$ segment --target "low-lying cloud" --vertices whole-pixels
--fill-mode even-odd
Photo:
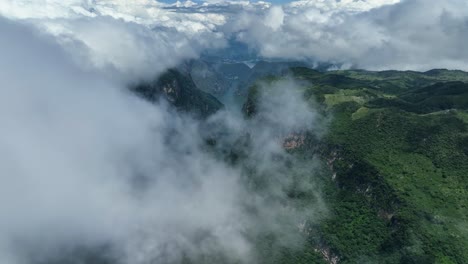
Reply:
[[[0,168],[0,209],[3,213],[0,222],[0,262],[13,264],[48,263],[61,258],[83,256],[73,250],[82,249],[106,256],[118,263],[180,263],[183,259],[204,260],[211,257],[226,262],[256,263],[259,257],[253,245],[260,234],[274,234],[280,245],[301,243],[301,235],[298,225],[319,218],[318,210],[323,209],[314,180],[315,163],[299,163],[293,176],[287,173],[294,158],[282,148],[281,136],[295,131],[314,130],[319,124],[316,112],[303,100],[294,83],[282,82],[272,86],[274,92],[263,99],[258,117],[248,120],[238,115],[222,111],[206,121],[198,121],[176,112],[164,102],[151,104],[130,93],[122,80],[99,70],[85,70],[56,39],[49,35],[39,34],[28,25],[0,19],[0,31],[7,37],[0,44],[0,115],[2,122],[0,137],[2,164]],[[242,161],[231,163],[229,154],[217,155],[219,151],[247,138],[250,143],[237,151],[248,150]],[[292,189],[311,195],[309,206],[297,205],[287,197]],[[217,146],[208,147],[205,140],[214,136]],[[230,133],[215,136],[216,127]],[[290,122],[279,122],[274,116],[287,118]]]
[[[0,119],[3,125],[0,134],[0,212],[0,262],[16,264],[43,263],[79,248],[93,249],[121,263],[176,263],[185,259],[198,260],[214,257],[220,262],[257,263],[260,257],[254,246],[256,238],[273,233],[279,246],[301,244],[300,225],[319,218],[324,209],[314,178],[318,163],[298,161],[285,148],[283,138],[293,138],[295,147],[303,144],[306,133],[319,137],[323,131],[322,119],[301,96],[299,84],[289,81],[266,83],[258,96],[257,114],[247,120],[241,114],[221,111],[204,122],[174,111],[165,101],[151,104],[130,93],[126,84],[143,79],[150,79],[188,59],[197,58],[203,50],[224,47],[231,38],[246,44],[264,58],[327,61],[367,69],[412,69],[449,68],[468,69],[468,53],[464,47],[467,39],[468,4],[461,0],[449,0],[430,3],[420,0],[392,1],[302,1],[280,6],[263,3],[229,3],[195,4],[190,2],[171,6],[147,0],[130,4],[126,1],[22,1],[0,2],[1,26],[2,37],[0,48]],[[307,206],[292,198],[298,193],[307,197]]]

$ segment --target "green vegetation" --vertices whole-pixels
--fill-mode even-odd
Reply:
[[[202,91],[197,88],[191,77],[185,75],[177,70],[171,69],[166,72],[157,79],[152,82],[141,83],[131,88],[135,93],[152,102],[158,101],[160,97],[163,97],[178,109],[200,117],[205,117],[216,112],[224,106],[212,95]]]
[[[340,263],[465,263],[468,258],[468,167],[468,83],[468,73],[459,71],[433,70],[426,73],[390,71],[383,72],[349,71],[320,72],[306,68],[292,68],[294,78],[305,83],[304,95],[306,100],[319,103],[319,110],[332,116],[327,133],[320,143],[314,142],[292,154],[302,158],[319,154],[329,169],[321,173],[324,198],[330,212],[318,225],[313,227],[307,245],[293,253],[272,248],[266,249],[267,255],[279,254],[278,258],[265,263],[332,263],[333,256]],[[251,86],[243,111],[248,116],[255,114],[259,91],[262,85]],[[263,78],[266,83],[278,81],[282,77]]]
[[[323,72],[301,67],[291,69],[294,78],[305,84],[304,93],[305,99],[318,105],[318,110],[331,118],[326,135],[320,139],[307,136],[302,147],[290,151],[303,165],[313,161],[313,157],[320,156],[323,165],[315,180],[320,182],[321,192],[328,211],[320,221],[311,223],[303,234],[307,239],[302,244],[291,247],[280,243],[279,238],[267,233],[260,237],[252,237],[259,263],[303,264],[308,263],[434,263],[449,264],[468,263],[468,73],[458,71],[434,70],[423,73],[408,71],[395,71],[373,72],[358,70]],[[189,77],[184,76],[176,71],[170,71],[153,83],[139,85],[133,90],[153,102],[163,96],[180,110],[193,112],[206,117],[223,106],[212,96],[197,89]],[[226,153],[229,162],[236,163],[249,158],[247,137],[239,139]],[[290,192],[291,201],[304,207],[316,205],[316,197],[311,197],[299,186],[292,184]],[[243,110],[247,117],[254,116],[260,88],[269,86],[256,83],[250,88]],[[74,253],[85,263],[113,263],[107,258],[96,258],[85,250]],[[200,260],[184,260],[184,263],[230,263],[224,256],[202,256]],[[293,179],[307,177],[307,167],[300,168],[293,162],[288,172]],[[252,170],[252,181],[255,188],[264,188],[262,178],[269,175],[255,175],[255,168],[247,168]],[[270,77],[262,79],[266,83],[275,82],[283,77]],[[212,148],[216,143],[216,139],[211,139],[207,142]],[[59,260],[52,263],[76,263]],[[288,229],[284,233],[295,232]]]
[[[390,71],[382,72],[352,71],[341,71],[322,73],[306,68],[294,68],[293,73],[297,79],[311,81],[305,95],[316,97],[334,116],[321,150],[322,157],[329,161],[331,173],[337,176],[325,181],[325,192],[332,215],[320,224],[321,243],[327,245],[340,259],[339,263],[465,263],[468,258],[468,150],[467,110],[468,104],[468,74],[460,71],[435,70],[423,73]]]

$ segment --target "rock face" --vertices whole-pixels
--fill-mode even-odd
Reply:
[[[283,145],[284,149],[289,150],[297,149],[305,144],[305,135],[302,133],[292,133],[288,135],[283,139]]]
[[[152,102],[156,102],[157,100],[164,99],[173,105],[179,110],[189,112],[197,116],[204,117],[208,116],[223,108],[223,104],[217,100],[214,96],[200,90],[196,86],[191,77],[183,74],[179,70],[171,69],[164,73],[157,79],[151,82],[142,83],[132,88],[133,91],[144,98]]]

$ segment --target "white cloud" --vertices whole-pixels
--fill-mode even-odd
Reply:
[[[9,18],[36,26],[40,32],[53,35],[84,68],[91,67],[99,70],[108,71],[112,75],[128,79],[145,78],[151,78],[166,69],[175,66],[185,59],[196,58],[203,49],[222,47],[225,42],[222,34],[214,31],[216,26],[225,22],[224,16],[216,14],[199,14],[193,13],[177,14],[169,10],[163,9],[164,5],[157,2],[148,0],[132,1],[96,1],[72,0],[62,1],[54,0],[42,1],[14,0],[0,3],[0,14]]]
[[[0,263],[29,264],[32,260],[50,264],[50,257],[65,255],[77,247],[94,248],[110,247],[110,253],[123,263],[142,264],[155,263],[180,263],[182,257],[195,258],[219,253],[228,259],[254,263],[256,255],[250,241],[263,232],[271,232],[285,243],[300,238],[298,223],[311,218],[321,204],[300,210],[287,200],[287,190],[293,180],[284,172],[287,168],[271,156],[291,159],[281,147],[281,140],[272,132],[294,130],[298,124],[315,130],[316,113],[292,91],[297,87],[289,82],[277,85],[276,89],[283,88],[292,93],[287,97],[295,100],[281,100],[282,107],[274,107],[279,101],[269,97],[273,105],[266,103],[265,107],[278,116],[288,116],[289,123],[275,123],[261,127],[262,120],[249,121],[224,111],[205,123],[174,112],[163,103],[150,104],[131,94],[119,80],[100,71],[90,71],[76,65],[70,55],[69,46],[57,45],[53,35],[37,34],[36,27],[0,18],[0,30],[5,38],[0,43],[0,118],[2,125],[0,133],[0,213]],[[255,149],[240,166],[234,166],[206,150],[205,133],[215,132],[217,127],[238,127],[219,139],[219,146],[231,146],[249,130]],[[313,173],[315,164],[306,163],[307,173],[299,187],[314,194]],[[266,183],[259,191],[252,187],[252,181],[247,179],[243,165],[259,169],[256,177]],[[74,34],[85,42],[87,38],[80,36],[80,21],[73,21]],[[112,28],[100,28],[99,20],[92,20],[97,23],[96,33],[113,34]],[[295,110],[303,111],[299,121],[295,121]],[[91,47],[101,47],[92,42]]]
[[[284,207],[285,189],[293,180],[284,176],[285,167],[271,156],[280,155],[290,158],[281,147],[279,138],[292,131],[304,129],[320,130],[316,114],[294,91],[298,84],[287,82],[272,85],[271,97],[262,94],[261,114],[250,122],[226,112],[219,113],[205,124],[174,113],[163,104],[151,105],[129,94],[125,89],[124,81],[151,77],[188,58],[197,57],[202,50],[224,46],[226,37],[233,35],[257,50],[261,56],[272,58],[312,59],[348,63],[371,69],[425,69],[442,67],[468,69],[468,52],[465,46],[468,40],[468,3],[463,0],[448,0],[430,3],[420,0],[392,1],[303,1],[277,7],[268,3],[233,2],[193,4],[171,6],[148,0],[134,1],[38,1],[0,1],[0,14],[10,19],[0,18],[0,29],[2,33],[0,69],[0,155],[3,160],[0,176],[0,262],[20,264],[26,254],[16,254],[27,249],[44,252],[54,248],[111,243],[131,263],[148,263],[155,260],[179,261],[183,250],[193,257],[216,251],[225,253],[231,258],[252,261],[252,247],[246,235],[264,231],[276,231],[281,237],[293,234],[281,222],[291,228],[306,216],[289,204]],[[215,132],[218,127],[232,134],[221,136],[219,147],[238,145],[242,131],[249,131],[253,146],[248,161],[241,165],[257,169],[259,177],[267,175],[265,189],[255,192],[246,184],[242,168],[232,166],[202,149],[204,133]],[[315,193],[313,183],[307,181],[299,186]],[[256,209],[256,217],[246,213],[245,206]],[[278,118],[289,121],[277,123]]]
[[[272,23],[273,27],[256,21],[270,19],[272,11],[262,12],[246,12],[230,23],[234,26],[226,27],[227,32],[233,32],[238,39],[258,51],[260,55],[269,58],[309,59],[344,63],[367,69],[427,70],[433,68],[468,69],[468,55],[463,46],[467,39],[468,2],[460,0],[437,1],[428,5],[427,1],[417,0],[400,1],[326,1],[294,2],[283,7],[284,15],[281,25]]]
[[[268,11],[265,16],[264,20],[264,24],[269,27],[275,31],[283,24],[285,15],[283,9],[279,6],[272,6]]]
[[[400,2],[402,0],[342,0],[338,1],[334,0],[303,0],[299,1],[293,1],[286,5],[295,8],[313,8],[318,9],[325,12],[340,12],[344,11],[351,12],[358,12],[369,11],[369,10],[387,5],[392,5]]]
[[[422,0],[340,0],[318,0],[296,1],[280,6],[264,2],[229,1],[196,3],[192,2],[169,5],[150,0],[128,1],[111,0],[95,1],[74,0],[60,1],[56,0],[42,1],[14,0],[0,3],[0,13],[7,17],[37,25],[45,31],[55,35],[62,44],[71,43],[71,54],[80,54],[78,60],[106,70],[113,68],[128,75],[140,77],[158,73],[163,69],[176,65],[186,58],[195,58],[202,50],[223,47],[232,35],[266,58],[302,59],[339,62],[367,69],[412,69],[421,70],[440,67],[468,69],[462,46],[466,38],[464,32],[467,10],[466,1],[458,0],[440,1],[429,6]]]

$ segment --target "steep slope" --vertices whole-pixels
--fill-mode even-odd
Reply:
[[[194,82],[199,89],[215,96],[215,97],[226,105],[239,104],[239,89],[245,87],[247,80],[251,73],[251,69],[246,64],[239,62],[211,62],[200,59],[199,60],[195,60],[190,63],[190,74]]]
[[[210,65],[208,63],[201,60],[196,60],[191,63],[190,68],[190,75],[198,88],[203,91],[211,94],[219,99],[223,97],[227,92],[229,88],[229,85],[226,81],[223,75],[218,72]]]
[[[295,263],[465,263],[468,258],[468,146],[468,85],[461,80],[468,79],[468,72],[438,70],[426,73],[345,71],[323,72],[301,67],[292,69],[293,77],[303,85],[303,97],[325,116],[331,116],[326,133],[320,138],[306,133],[278,139],[295,141],[291,148],[284,144],[288,159],[275,157],[275,163],[285,162],[287,166],[277,174],[299,180],[310,175],[312,163],[321,164],[319,171],[313,173],[314,178],[320,185],[320,193],[328,212],[321,211],[322,219],[284,232],[301,232],[308,240],[296,246],[278,243],[279,238],[267,233],[250,238],[255,251],[261,257],[256,263]],[[181,110],[206,116],[223,107],[215,98],[197,89],[191,78],[175,70],[170,70],[152,83],[141,84],[133,90],[152,102],[163,98]],[[261,190],[273,172],[268,168],[261,174],[249,160],[253,152],[252,138],[246,130],[236,139],[220,146],[216,137],[230,132],[214,130],[206,142],[206,150],[231,164],[241,163],[252,188]],[[82,263],[99,264],[116,263],[113,259],[105,256],[106,249],[80,249],[56,260],[38,261],[38,263]],[[243,112],[248,119],[256,116],[260,93],[268,93],[271,85],[257,85],[250,86]],[[317,205],[317,198],[292,185],[288,185],[288,198],[305,207]],[[231,263],[221,256],[214,255],[209,258],[186,260],[182,263]],[[284,77],[278,75],[261,79],[266,84],[282,81]],[[267,218],[265,224],[279,220]]]
[[[468,129],[466,105],[468,98],[468,84],[456,80],[467,80],[468,74],[458,71],[437,70],[426,73],[406,72],[380,72],[350,71],[321,73],[303,68],[293,70],[297,78],[312,81],[306,93],[316,96],[333,116],[328,135],[323,142],[323,157],[327,159],[333,176],[328,186],[328,198],[335,215],[322,224],[322,240],[340,259],[340,263],[372,262],[383,263],[463,263],[468,257],[468,253],[464,249],[468,248],[468,209],[466,205],[468,198],[468,151]]]
[[[307,83],[303,94],[312,101],[318,100],[324,111],[333,115],[327,133],[317,149],[313,147],[315,143],[300,151],[299,155],[308,156],[318,152],[328,165],[328,177],[322,178],[326,202],[332,214],[310,233],[311,248],[315,248],[327,263],[464,263],[468,256],[468,208],[466,204],[468,200],[468,119],[467,105],[468,95],[468,73],[457,71],[435,70],[424,73],[391,71],[383,72],[349,71],[321,72],[306,68],[292,68],[295,78]],[[248,116],[255,115],[259,85],[252,85],[243,112]],[[294,263],[315,263],[298,258]],[[264,79],[265,82],[274,82],[282,77]]]
[[[224,106],[212,95],[198,89],[190,76],[186,76],[177,70],[172,69],[158,77],[157,81],[142,83],[132,88],[133,91],[148,100],[154,102],[162,98],[164,98],[178,109],[184,111],[189,112],[197,116],[205,117],[216,112]]]

